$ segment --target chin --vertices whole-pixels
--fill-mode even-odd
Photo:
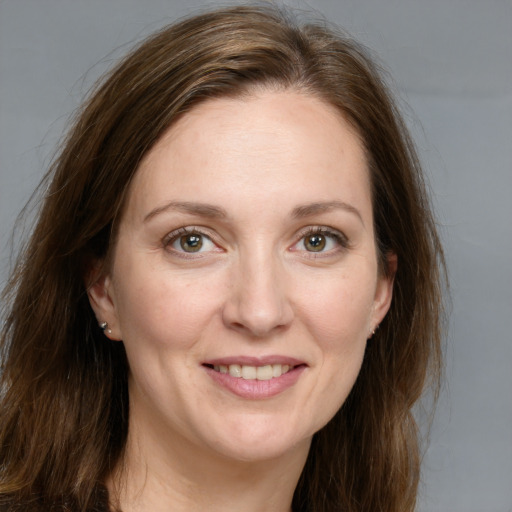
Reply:
[[[216,451],[223,454],[227,458],[241,462],[261,462],[288,456],[294,453],[308,452],[312,437],[314,432],[300,432],[302,429],[288,425],[288,429],[270,418],[265,418],[258,421],[236,423],[235,428],[225,427],[214,440],[211,436],[207,443]]]
[[[307,453],[311,442],[311,437],[294,443],[284,443],[277,440],[274,442],[268,442],[268,440],[256,440],[252,442],[243,444],[237,443],[236,445],[231,444],[222,451],[226,458],[243,463],[256,463],[269,461],[289,457],[294,457],[298,454]]]

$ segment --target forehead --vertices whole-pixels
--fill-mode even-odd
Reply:
[[[365,154],[358,135],[336,109],[316,97],[298,92],[286,91],[276,92],[266,91],[236,99],[226,98],[209,100],[199,105],[178,120],[163,136],[145,157],[139,167],[131,187],[128,203],[137,209],[150,207],[145,203],[169,200],[174,195],[210,202],[215,193],[219,195],[218,200],[235,203],[240,197],[242,201],[275,200],[281,195],[282,202],[289,197],[298,202],[307,202],[312,199],[325,200],[338,199],[360,201],[369,199],[369,180]]]

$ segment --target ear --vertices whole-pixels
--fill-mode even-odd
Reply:
[[[87,292],[90,304],[95,314],[98,324],[105,322],[109,325],[104,332],[107,337],[112,340],[121,340],[122,336],[119,325],[117,312],[114,297],[112,280],[110,274],[106,272],[102,264],[95,264],[89,273],[87,280]]]
[[[372,320],[369,336],[370,338],[372,336],[374,331],[383,320],[389,309],[392,301],[394,280],[397,269],[397,256],[394,252],[387,255],[386,268],[383,272],[380,273],[378,277],[374,300]]]

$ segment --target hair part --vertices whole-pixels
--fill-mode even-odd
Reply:
[[[104,338],[88,302],[85,283],[93,265],[107,264],[131,181],[143,157],[176,120],[209,98],[242,97],[261,88],[301,91],[318,97],[342,114],[360,136],[366,152],[370,174],[376,238],[383,272],[390,252],[398,258],[391,309],[367,347],[360,375],[345,404],[327,426],[317,433],[293,500],[293,511],[411,511],[415,505],[420,458],[417,427],[410,409],[421,395],[428,375],[437,383],[440,375],[443,255],[413,143],[372,59],[361,45],[322,22],[298,24],[288,11],[260,5],[221,9],[195,16],[163,29],[140,45],[103,79],[81,109],[49,174],[51,181],[32,238],[19,259],[5,293],[7,308],[1,336],[2,362],[0,416],[0,502],[23,504],[31,510],[91,510],[106,496],[98,491],[121,459],[126,439],[128,418],[128,364],[122,343],[110,343]]]

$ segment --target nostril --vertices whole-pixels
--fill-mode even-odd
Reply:
[[[224,325],[229,328],[256,338],[264,337],[271,333],[281,332],[289,326],[293,317],[292,309],[287,298],[280,292],[269,290],[260,283],[256,283],[252,288],[244,287],[227,300],[223,307],[222,314]],[[248,293],[249,288],[253,291]]]

